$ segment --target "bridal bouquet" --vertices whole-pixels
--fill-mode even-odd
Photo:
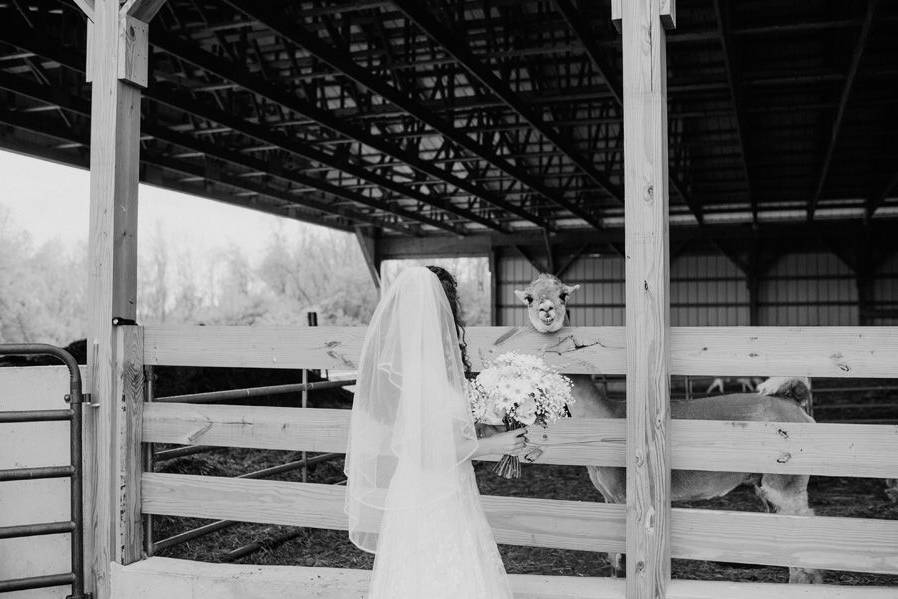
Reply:
[[[468,384],[468,397],[475,423],[497,426],[503,425],[509,430],[536,424],[545,427],[562,417],[569,416],[566,406],[574,402],[571,380],[551,369],[543,359],[532,355],[509,352],[497,357]],[[492,471],[505,478],[519,478],[521,473],[518,456],[504,455]],[[528,454],[531,460],[535,459],[535,454]]]

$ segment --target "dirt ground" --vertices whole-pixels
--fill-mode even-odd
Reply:
[[[221,561],[227,552],[254,541],[263,541],[263,549],[238,560],[243,563],[365,568],[372,568],[372,556],[357,549],[349,542],[344,531],[305,529],[240,523],[221,531],[162,551],[158,555],[208,561]],[[525,465],[523,478],[515,481],[505,481],[488,472],[489,464],[476,464],[477,476],[482,494],[536,497],[588,501],[601,501],[582,467]],[[883,481],[875,479],[812,477],[809,489],[810,502],[818,515],[898,520],[898,505],[891,503],[883,492]],[[500,550],[509,573],[584,576],[611,576],[611,569],[605,555],[598,553],[501,545]],[[184,458],[167,463],[157,471],[196,473],[217,476],[231,476],[298,459],[298,453],[237,449],[221,449],[196,457]],[[672,576],[680,579],[788,582],[788,570],[782,567],[767,567],[674,559]],[[760,503],[750,488],[743,487],[722,498],[679,505],[686,507],[740,511],[761,511]],[[898,586],[898,576],[828,571],[824,575],[828,584]],[[155,517],[153,523],[155,541],[208,522],[190,518]],[[311,466],[309,476],[311,482],[332,483],[342,480],[342,458]],[[300,480],[297,471],[276,478],[282,480]],[[290,533],[292,538],[273,543],[264,541]]]

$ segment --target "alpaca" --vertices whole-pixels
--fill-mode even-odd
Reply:
[[[815,422],[802,406],[802,400],[809,406],[811,401],[810,381],[797,377],[779,377],[760,384],[758,393],[742,393],[671,402],[671,416],[676,419],[781,422]],[[815,515],[808,503],[807,492],[808,476],[765,473],[748,473],[674,470],[671,479],[672,501],[688,501],[721,497],[742,484],[752,484],[765,507],[784,514]],[[580,285],[569,286],[553,275],[541,274],[527,287],[514,293],[527,305],[530,324],[540,333],[552,333],[562,328],[567,314],[567,299]],[[576,401],[569,407],[572,417],[611,418],[626,418],[626,404],[610,401],[593,382],[591,375],[569,375],[574,384],[573,393]],[[626,470],[619,467],[587,466],[591,481],[607,502],[626,503]],[[790,583],[821,583],[823,578],[818,570],[790,567]],[[612,558],[615,576],[623,575],[621,555]]]

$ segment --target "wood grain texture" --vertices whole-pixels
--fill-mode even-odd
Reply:
[[[671,511],[671,552],[673,557],[879,573],[898,573],[898,555],[894,550],[898,532],[898,521],[848,518],[797,516],[677,508]],[[345,487],[319,484],[153,473],[144,473],[142,482],[145,513],[346,530],[346,522],[343,510]],[[625,509],[624,505],[514,497],[482,496],[483,507],[499,543],[578,550],[618,552],[625,548]]]
[[[117,387],[114,396],[119,402],[116,413],[117,451],[115,455],[117,479],[117,505],[116,536],[120,553],[118,559],[125,565],[143,558],[143,529],[141,513],[140,482],[143,469],[142,414],[145,398],[143,359],[143,333],[141,328],[136,326],[124,326],[115,328],[117,349],[116,356]]]
[[[672,420],[671,425],[671,463],[673,469],[863,477],[898,478],[898,425],[873,425]],[[144,442],[342,453],[347,446],[350,410],[166,403],[152,403],[143,408],[143,438]],[[545,429],[533,427],[528,443],[543,450],[537,464],[624,466],[626,451],[626,422],[621,419],[563,419]],[[495,461],[500,456],[484,456],[485,461]]]
[[[121,17],[121,24],[119,28],[117,78],[142,88],[146,88],[148,81],[148,47],[149,33],[147,23],[123,13]]]
[[[128,0],[121,6],[121,14],[137,19],[148,24],[165,3],[165,0]]]
[[[676,0],[659,0],[660,4],[660,9],[659,11],[662,23],[665,29],[676,29]]]
[[[732,561],[743,563],[770,564],[828,570],[898,574],[898,553],[895,549],[898,538],[898,521],[888,520],[836,517],[821,517],[690,509],[673,509],[671,548],[674,557],[686,557],[690,559]]]
[[[324,327],[167,326],[145,328],[146,364],[274,368],[355,369],[365,332],[365,327]],[[508,351],[516,351],[541,355],[560,371],[576,373],[622,373],[626,370],[623,327],[588,327],[563,329],[557,334],[543,335],[528,327],[469,327],[466,332],[470,355],[475,369],[481,368],[485,360]]]
[[[90,163],[90,226],[89,230],[87,344],[88,362],[87,391],[92,394],[93,404],[84,408],[84,487],[85,571],[86,591],[94,593],[95,599],[110,599],[109,563],[123,558],[118,536],[119,528],[119,439],[117,410],[122,406],[116,391],[120,389],[120,358],[112,326],[112,317],[134,319],[136,314],[137,192],[139,160],[139,125],[141,95],[139,89],[117,79],[117,48],[119,36],[119,4],[117,0],[96,0],[91,35],[90,69],[92,84]]]
[[[670,373],[715,376],[723,372],[744,376],[791,376],[892,378],[898,361],[898,327],[672,327]],[[166,365],[275,368],[356,369],[365,327],[153,326],[145,330],[145,362],[150,365]],[[529,327],[500,327],[468,327],[467,338],[474,368],[479,370],[490,357],[512,350],[540,355],[559,371],[575,374],[626,374],[626,343],[624,327],[587,327],[565,328],[554,334],[538,334]]]
[[[163,403],[151,403],[144,407],[144,441],[157,443],[196,444],[219,446],[323,452],[346,452],[350,410],[311,408],[302,409],[277,407]]]
[[[632,0],[622,3],[623,106],[625,215],[625,270],[627,385],[627,517],[626,570],[628,599],[659,599],[665,597],[671,574],[670,524],[671,472],[670,443],[670,323],[667,136],[666,57],[666,35],[661,24],[659,0]]]
[[[672,469],[793,474],[807,474],[829,476],[895,478],[898,471],[898,426],[812,423],[735,422],[698,420],[672,420]]]
[[[94,0],[72,0],[75,4],[85,15],[87,19],[92,21],[94,17]]]
[[[345,530],[347,525],[343,508],[345,487],[319,484],[151,473],[144,473],[143,478],[143,509],[145,513],[174,515]],[[623,506],[598,503],[483,496],[483,505],[499,543],[590,550],[622,551],[624,546]]]
[[[367,592],[371,571],[359,569],[230,564],[216,564],[168,558],[154,557],[125,567],[113,565],[112,577],[117,599],[206,599],[211,596],[217,599],[364,599]],[[826,585],[788,585],[784,584],[673,580],[669,587],[667,599],[894,599],[894,589],[879,587],[850,587]],[[510,579],[515,599],[625,599],[625,580],[610,578],[527,575],[512,575]]]
[[[898,327],[686,327],[672,329],[672,371],[677,374],[718,375],[722,372],[738,375],[887,378],[895,377],[898,360]]]
[[[373,283],[377,290],[381,291],[380,264],[376,257],[376,244],[374,238],[365,234],[360,226],[355,226],[355,232],[356,238]]]

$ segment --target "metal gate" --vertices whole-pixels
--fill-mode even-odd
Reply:
[[[44,344],[0,344],[0,355],[48,355],[59,359],[68,367],[70,379],[70,391],[64,398],[69,405],[68,409],[24,411],[0,411],[0,424],[7,423],[65,421],[70,422],[70,463],[66,465],[0,470],[0,482],[48,478],[70,477],[70,501],[71,513],[69,521],[51,522],[0,527],[0,539],[67,533],[71,533],[71,571],[67,572],[7,580],[0,580],[0,593],[66,585],[71,585],[72,592],[66,599],[89,599],[91,595],[84,593],[83,566],[82,450],[82,404],[91,400],[89,394],[83,394],[80,370],[73,356],[61,348]]]

